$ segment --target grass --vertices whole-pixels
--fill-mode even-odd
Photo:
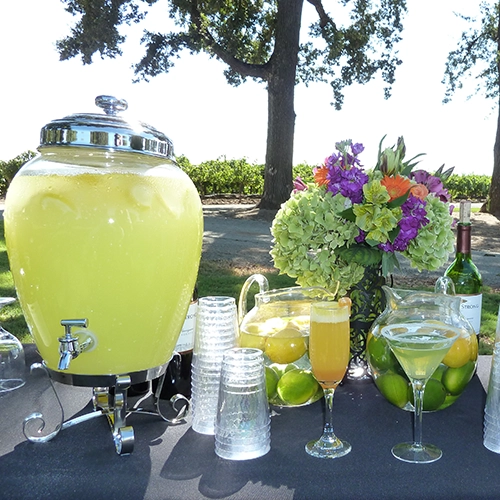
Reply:
[[[479,213],[481,209],[481,207],[479,206],[472,206],[471,209],[471,213]],[[459,203],[454,205],[453,212],[455,214],[459,214],[460,210],[460,205]]]
[[[235,298],[237,303],[243,283],[251,274],[258,273],[265,275],[269,281],[270,289],[282,288],[296,285],[293,279],[283,275],[279,275],[277,270],[271,267],[251,265],[243,266],[234,264],[224,261],[207,261],[202,259],[198,279],[198,288],[199,296],[218,295],[230,296]],[[483,291],[483,305],[479,354],[491,354],[494,345],[498,311],[500,303],[500,295],[487,288]],[[0,322],[4,328],[26,343],[33,341],[27,326],[19,302],[6,307],[0,311]],[[3,220],[0,224],[0,296],[16,296],[7,256],[5,242]],[[250,291],[247,306],[249,310],[254,305],[253,296],[259,289],[255,284]]]

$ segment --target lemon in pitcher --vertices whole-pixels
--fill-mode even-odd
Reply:
[[[301,358],[307,351],[307,344],[306,339],[298,329],[288,327],[268,337],[265,343],[264,350],[265,353],[273,363],[284,364],[288,364]]]

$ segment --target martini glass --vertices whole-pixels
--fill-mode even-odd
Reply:
[[[403,461],[413,463],[431,463],[441,458],[442,452],[439,448],[431,444],[423,444],[422,439],[422,422],[423,396],[426,383],[443,359],[455,340],[460,334],[460,330],[439,322],[427,323],[416,323],[394,324],[381,328],[381,334],[386,340],[411,382],[414,395],[414,443],[403,443],[395,445],[392,449],[392,454],[397,458]]]
[[[350,302],[312,302],[311,307],[309,345],[309,356],[314,376],[323,388],[326,406],[325,422],[322,436],[317,440],[309,442],[305,448],[308,454],[318,458],[339,458],[351,452],[351,445],[337,437],[334,432],[332,415],[334,391],[342,380],[346,372],[350,356]]]

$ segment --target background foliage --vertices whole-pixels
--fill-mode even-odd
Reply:
[[[189,175],[201,196],[206,196],[224,194],[247,195],[262,195],[264,183],[264,164],[251,164],[246,158],[236,159],[228,159],[221,157],[215,160],[209,160],[193,166],[186,156],[179,156],[177,160],[178,165]],[[454,200],[464,199],[479,200],[486,200],[490,189],[491,177],[486,175],[473,175],[453,175],[445,182],[445,186],[449,191]],[[12,179],[21,166],[36,155],[33,151],[27,151],[9,161],[0,161],[0,197],[4,197]],[[300,176],[306,183],[313,180],[313,166],[304,163],[293,166],[293,178]]]
[[[0,160],[0,197],[4,197],[9,186],[14,176],[21,167],[28,161],[34,157],[36,153],[32,151],[27,151],[8,161],[4,161]]]

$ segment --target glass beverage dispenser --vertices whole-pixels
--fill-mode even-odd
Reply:
[[[172,143],[164,134],[143,123],[128,123],[117,114],[127,108],[127,102],[108,96],[98,96],[96,103],[106,114],[76,114],[49,123],[41,131],[40,154],[18,172],[8,190],[5,211],[5,230],[8,254],[18,296],[28,325],[46,367],[52,378],[61,382],[92,387],[115,385],[117,375],[127,374],[132,384],[150,380],[164,372],[171,357],[185,317],[197,276],[202,244],[203,228],[202,206],[197,191],[190,179],[174,162]]]

